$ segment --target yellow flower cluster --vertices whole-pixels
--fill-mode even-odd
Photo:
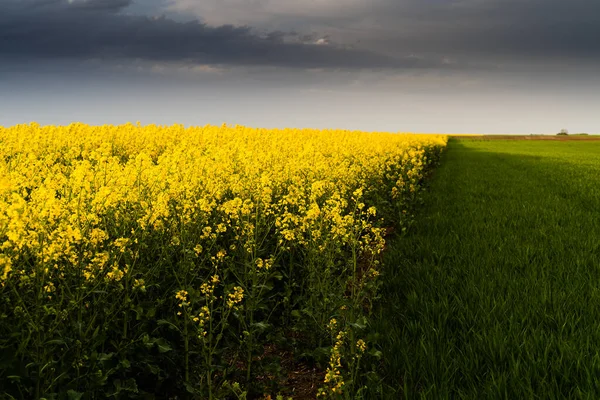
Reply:
[[[206,326],[210,320],[211,315],[210,310],[208,306],[203,306],[200,310],[198,316],[193,317],[193,321],[198,324],[198,338],[203,339],[207,334]]]
[[[201,293],[205,296],[207,300],[214,300],[215,298],[214,293],[216,285],[220,282],[220,279],[218,275],[213,275],[208,282],[204,282],[201,286],[200,289]]]
[[[324,388],[319,391],[319,397],[329,396],[330,394],[337,395],[341,394],[345,383],[341,371],[342,366],[341,362],[342,354],[342,348],[344,344],[346,333],[341,330],[336,337],[336,341],[331,350],[329,365],[326,371],[324,381],[332,393],[328,393]]]
[[[370,133],[341,130],[279,129],[218,126],[193,127],[148,125],[93,126],[77,123],[66,126],[43,126],[33,123],[0,129],[0,283],[4,283],[16,269],[24,270],[34,265],[49,269],[44,278],[49,282],[58,282],[61,275],[82,276],[84,282],[119,282],[128,272],[142,233],[152,231],[166,236],[168,245],[174,248],[183,247],[194,257],[204,257],[215,266],[223,263],[228,255],[223,248],[247,253],[259,270],[267,270],[275,264],[276,254],[257,254],[260,244],[257,234],[258,224],[271,221],[278,246],[284,250],[292,246],[316,246],[325,249],[325,240],[345,245],[355,240],[359,232],[362,248],[377,253],[383,249],[383,229],[376,227],[377,208],[365,206],[365,198],[382,190],[388,182],[394,182],[389,194],[398,197],[413,192],[427,164],[430,150],[444,147],[448,137],[437,135]],[[191,226],[198,227],[196,236],[180,236]],[[228,241],[215,246],[226,235]]]
[[[359,339],[356,344],[356,346],[360,353],[364,353],[366,351],[367,347],[367,346],[363,339]]]
[[[181,308],[186,307],[190,304],[188,301],[188,292],[185,290],[180,290],[175,294],[176,299],[180,301],[181,302],[177,305]],[[181,315],[181,311],[179,311],[177,315]]]
[[[271,258],[264,260],[260,258],[257,258],[255,262],[256,265],[258,269],[262,269],[269,270],[272,266],[274,264],[274,260],[271,256]]]
[[[337,328],[338,324],[338,323],[337,319],[333,318],[328,322],[327,329],[332,332]]]
[[[236,286],[234,289],[233,293],[228,294],[227,306],[231,309],[232,308],[237,309],[239,304],[242,302],[244,295],[244,291],[242,287]]]
[[[12,269],[12,264],[11,260],[8,256],[4,254],[0,254],[0,278],[1,282],[4,282],[7,278]]]

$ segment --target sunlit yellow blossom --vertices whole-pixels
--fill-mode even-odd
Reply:
[[[48,283],[48,284],[44,286],[44,291],[47,293],[51,293],[55,291],[56,289],[53,283],[51,282]]]
[[[76,123],[65,126],[43,126],[33,123],[0,128],[0,289],[6,295],[37,299],[40,294],[69,305],[70,295],[91,305],[82,311],[99,309],[93,301],[106,295],[112,301],[138,301],[147,286],[158,293],[177,281],[174,311],[188,325],[196,328],[201,341],[212,340],[206,329],[218,318],[227,318],[242,304],[251,316],[250,303],[272,306],[271,301],[290,288],[280,286],[315,273],[298,288],[312,298],[320,328],[335,311],[345,316],[330,320],[329,329],[335,342],[326,374],[327,394],[345,392],[342,361],[346,337],[338,331],[344,328],[348,312],[339,303],[359,304],[363,292],[346,299],[349,292],[371,287],[382,269],[377,266],[386,241],[383,226],[390,226],[387,215],[399,216],[404,224],[412,218],[408,207],[422,187],[422,179],[447,142],[447,136],[340,130],[288,129],[264,129],[239,126],[164,126],[135,124],[92,126]],[[320,293],[307,282],[322,282],[330,293]],[[84,321],[85,332],[92,333],[90,321]],[[31,316],[44,315],[38,310],[32,310]],[[18,316],[30,310],[21,307]],[[129,311],[133,304],[124,304]]]
[[[188,292],[184,290],[181,290],[176,293],[176,298],[182,301],[187,301]]]
[[[206,326],[209,321],[211,317],[210,309],[206,306],[203,306],[197,316],[193,317],[192,321],[198,324],[198,338],[203,339],[207,335]]]
[[[337,319],[333,318],[329,321],[327,328],[329,329],[327,330],[334,331],[337,327]]]
[[[145,291],[145,283],[144,279],[135,279],[133,283],[133,287],[142,291]]]
[[[12,262],[10,258],[6,255],[4,254],[0,254],[0,271],[2,274],[0,276],[2,280],[6,280],[8,276],[12,269]]]
[[[123,277],[125,275],[126,271],[119,268],[119,267],[116,263],[112,265],[111,269],[106,275],[106,279],[109,281],[120,281]]]
[[[236,286],[233,293],[228,294],[227,307],[232,308],[239,304],[243,299],[244,295],[244,291],[243,288],[239,287]]]
[[[357,348],[360,352],[365,352],[367,347],[366,344],[363,339],[359,339],[356,344]]]

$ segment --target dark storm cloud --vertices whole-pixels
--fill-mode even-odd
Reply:
[[[459,54],[472,57],[505,56],[526,61],[529,57],[539,57],[556,60],[562,57],[600,58],[600,0],[457,0],[435,1],[414,0],[400,1],[385,0],[379,3],[379,10],[374,12],[379,26],[386,30],[368,34],[370,42],[379,44],[376,48],[429,53]]]
[[[213,27],[195,21],[183,23],[166,18],[156,18],[128,15],[122,12],[131,4],[131,0],[1,0],[0,5],[0,58],[71,58],[140,59],[154,61],[186,61],[210,64],[255,65],[283,66],[307,68],[426,68],[442,64],[415,58],[393,58],[368,51],[347,49],[328,45],[326,40],[317,41],[313,44],[302,43],[307,39],[295,34],[296,42],[290,42],[294,35],[281,32],[255,33],[251,28],[228,25]]]
[[[232,25],[212,26],[195,21],[187,22],[167,17],[156,18],[139,15],[140,7],[148,13],[159,4],[159,0],[137,4],[129,0],[0,0],[0,59],[72,58],[77,59],[133,59],[247,66],[282,66],[306,68],[466,69],[496,57],[526,63],[532,58],[564,62],[573,59],[587,59],[597,63],[600,54],[600,0],[331,0],[327,2],[311,0],[266,0],[250,4],[245,0],[164,1],[162,5],[183,4],[192,10],[197,7],[196,19],[205,20],[201,14],[214,12],[218,20],[225,20],[234,11],[246,15],[254,28],[239,25],[235,19]],[[353,43],[352,47],[335,46],[338,42]],[[289,32],[286,26],[293,26],[299,33]],[[138,15],[127,14],[131,10],[138,10]]]
[[[600,1],[574,0],[564,1],[548,0],[544,2],[536,1],[516,3],[510,2],[514,7],[506,11],[507,16],[505,23],[492,31],[491,39],[496,39],[503,51],[512,51],[516,53],[550,57],[558,57],[567,56],[600,58]]]
[[[192,10],[196,15],[205,17],[209,20],[228,20],[235,23],[247,21],[253,26],[264,26],[282,30],[289,26],[302,32],[311,31],[330,33],[332,42],[341,41],[353,44],[360,39],[360,45],[373,51],[389,54],[404,55],[412,53],[448,56],[460,55],[466,59],[484,59],[490,56],[501,56],[521,60],[531,57],[543,57],[555,60],[564,57],[599,58],[600,52],[600,1],[596,0],[263,0],[259,1],[237,0],[173,0],[172,4],[179,4],[178,10]]]

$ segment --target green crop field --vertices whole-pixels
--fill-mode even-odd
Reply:
[[[223,400],[520,399],[600,399],[600,141],[555,137],[528,137],[411,135],[338,131],[292,130],[270,131],[241,127],[166,127],[131,125],[97,127],[81,124],[58,127],[29,124],[0,130],[0,399],[160,399]]]
[[[557,398],[600,399],[600,141],[482,140],[478,138],[453,138],[439,168],[435,172],[411,230],[391,243],[386,262],[388,267],[384,291],[385,301],[374,327],[382,336],[388,398],[548,399]]]

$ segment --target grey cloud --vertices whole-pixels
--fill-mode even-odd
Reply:
[[[76,9],[82,9],[102,11],[119,11],[129,6],[133,3],[132,0],[74,0],[69,6]]]
[[[551,60],[559,60],[564,57],[600,59],[600,2],[596,0],[341,0],[318,1],[314,0],[264,0],[256,2],[245,0],[202,0],[172,0],[174,10],[194,11],[208,20],[225,20],[229,17],[232,23],[250,21],[253,25],[274,29],[294,28],[299,31],[315,31],[331,35],[331,41],[356,44],[360,40],[361,46],[389,55],[427,54],[439,57],[457,55],[461,60],[484,59],[497,56],[525,60],[529,58],[545,58]]]
[[[433,62],[426,59],[396,58],[377,54],[371,51],[302,43],[307,38],[276,31],[259,34],[249,27],[228,25],[214,27],[195,21],[183,23],[165,17],[157,18],[129,15],[123,12],[131,4],[130,0],[3,0],[0,4],[0,58],[64,58],[87,59],[92,58],[195,62],[207,64],[258,65],[310,68],[425,68],[442,66],[441,60]],[[323,40],[318,43],[328,43]]]
[[[600,3],[594,0],[354,0],[330,0],[311,11],[312,0],[295,0],[293,7],[273,0],[257,2],[255,10],[242,0],[235,0],[245,5],[256,26],[236,25],[239,21],[232,19],[232,25],[212,26],[198,21],[213,19],[208,13],[206,19],[199,12],[191,22],[184,22],[181,18],[140,16],[140,12],[164,11],[168,2],[161,0],[137,4],[131,0],[0,0],[0,59],[66,58],[83,59],[134,59],[242,66],[280,66],[302,68],[397,69],[432,69],[461,70],[477,68],[493,68],[501,62],[527,63],[532,59],[566,63],[583,59],[595,64],[600,58]],[[221,21],[228,15],[237,15],[231,1],[213,0],[194,1],[173,0],[169,3],[185,2],[187,10],[198,4],[198,11],[209,13],[213,8]]]
[[[596,59],[600,57],[600,2],[593,0],[493,0],[404,1],[381,0],[372,14],[366,14],[371,21],[364,24],[360,35],[379,50],[388,51],[392,54],[398,50],[423,53],[454,54],[474,58],[500,56],[523,60],[531,58],[545,58],[549,60],[559,60],[564,57]]]

